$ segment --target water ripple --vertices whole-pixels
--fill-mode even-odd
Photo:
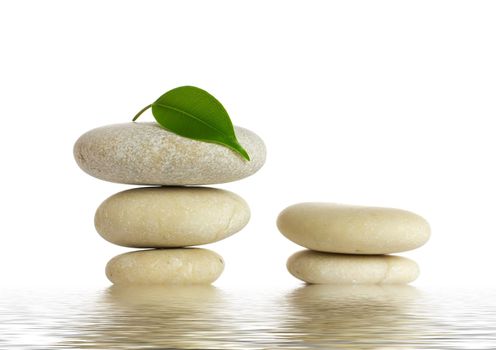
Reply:
[[[305,286],[291,290],[241,291],[223,290],[210,286],[184,287],[118,287],[114,286],[102,291],[74,292],[35,292],[25,291],[3,292],[0,297],[0,349],[310,349],[496,349],[496,295],[493,290],[463,292],[454,290],[427,292],[408,286]]]

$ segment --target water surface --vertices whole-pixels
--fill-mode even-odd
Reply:
[[[410,349],[496,349],[496,290],[461,291],[449,290],[427,291],[408,286],[304,286],[293,289],[240,291],[211,287],[113,287],[102,290],[41,292],[36,290],[2,291],[0,295],[0,349]]]

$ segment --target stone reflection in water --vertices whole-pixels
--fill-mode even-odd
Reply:
[[[381,347],[387,344],[408,344],[419,330],[418,325],[408,321],[415,300],[420,294],[415,288],[408,286],[343,286],[309,285],[288,292],[276,291],[265,293],[226,293],[212,286],[157,287],[141,286],[113,286],[107,289],[96,304],[96,309],[88,311],[86,319],[79,319],[71,333],[78,336],[68,338],[60,346],[115,349],[145,348],[212,349],[254,349],[262,347],[274,349],[302,349],[310,347],[323,347],[333,345],[356,347],[367,349]]]
[[[494,289],[421,291],[408,286],[335,286],[312,285],[289,290],[268,288],[223,290],[210,286],[166,287],[122,287],[114,286],[103,291],[49,292],[19,292],[0,295],[0,349],[6,349],[196,349],[385,349],[413,348],[418,349],[459,349],[463,348],[496,349],[496,294]]]
[[[125,349],[130,348],[144,348],[166,346],[170,348],[210,348],[216,336],[220,337],[229,329],[229,323],[222,314],[223,293],[213,286],[113,286],[106,290],[98,304],[103,310],[95,310],[88,314],[89,318],[78,325],[77,337],[71,339],[68,345],[89,348]]]
[[[290,313],[282,326],[286,329],[287,333],[294,336],[294,340],[308,346],[322,346],[330,344],[340,344],[344,347],[353,345],[365,349],[375,349],[389,344],[398,347],[403,345],[408,348],[408,344],[412,344],[413,339],[418,339],[422,331],[419,327],[419,323],[411,320],[412,314],[416,307],[416,300],[422,295],[417,289],[407,285],[390,286],[367,285],[307,285],[287,294],[288,309]]]

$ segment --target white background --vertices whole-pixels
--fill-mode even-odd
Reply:
[[[421,214],[432,223],[432,239],[421,249],[403,254],[416,260],[423,270],[416,286],[495,285],[496,199],[495,139],[496,91],[496,2],[486,1],[243,1],[119,1],[2,1],[0,5],[0,127],[1,231],[0,286],[107,286],[104,266],[111,257],[127,250],[104,241],[93,229],[93,216],[98,204],[113,193],[132,187],[98,181],[79,170],[72,156],[72,146],[81,133],[102,125],[129,121],[137,111],[171,88],[188,84],[207,89],[223,103],[235,123],[257,132],[265,141],[269,152],[266,165],[255,175],[242,181],[218,186],[241,194],[252,207],[252,220],[242,232],[208,247],[223,255],[228,266],[216,286],[275,286],[300,284],[285,269],[286,258],[299,248],[279,234],[274,222],[281,209],[299,201],[324,201],[404,208]],[[141,120],[153,120],[149,111]]]

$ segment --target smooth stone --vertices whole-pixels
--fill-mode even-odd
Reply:
[[[128,190],[115,194],[104,201],[97,209],[94,220],[96,229],[103,238],[112,243],[122,246],[140,248],[163,248],[180,247],[212,243],[228,237],[241,230],[248,222],[250,218],[250,210],[246,202],[239,196],[226,190],[204,187],[148,187]]]
[[[247,151],[251,160],[247,161],[229,148],[217,144],[193,140],[179,136],[166,130],[156,123],[131,122],[127,123],[110,125],[94,129],[82,135],[76,142],[74,146],[74,156],[81,169],[90,175],[103,180],[119,183],[145,185],[198,185],[224,183],[239,180],[252,175],[262,167],[265,161],[266,151],[264,143],[255,133],[240,127],[235,127],[235,133],[240,143]]]
[[[206,249],[196,248],[185,248],[181,249],[154,249],[130,252],[119,255],[113,258],[107,263],[106,270],[106,275],[111,282],[117,285],[127,285],[132,284],[147,285],[154,284],[212,284],[221,274],[224,267],[224,262],[221,256],[214,252]]]
[[[305,282],[312,284],[405,284],[413,281],[419,276],[419,269],[417,264],[413,261],[403,257],[387,255],[382,256],[360,255],[350,255],[325,253],[308,250],[303,250],[292,255],[287,262],[287,268],[290,273],[297,278]]]
[[[336,253],[357,254],[388,254],[411,250],[419,247],[426,243],[430,235],[430,227],[426,220],[414,213],[399,209],[343,205],[328,203],[299,203],[291,206],[282,211],[277,220],[277,225],[281,233],[296,244],[317,251]]]

